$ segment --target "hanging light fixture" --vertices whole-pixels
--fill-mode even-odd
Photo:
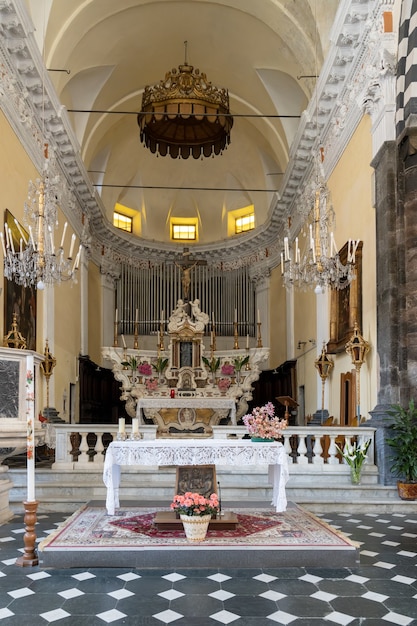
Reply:
[[[187,42],[185,42],[185,62],[176,69],[172,69],[158,84],[145,87],[142,102],[141,111],[138,115],[138,124],[140,128],[140,139],[151,152],[164,156],[168,154],[173,158],[181,157],[185,159],[191,156],[196,159],[202,156],[207,157],[221,154],[230,142],[230,131],[234,122],[229,110],[229,97],[226,89],[213,86],[207,79],[205,74],[187,63]]]
[[[360,241],[348,239],[347,264],[342,263],[331,227],[334,220],[334,212],[330,197],[330,193],[323,176],[319,173],[320,165],[318,165],[316,178],[311,189],[307,191],[300,202],[306,214],[306,229],[305,233],[307,244],[302,255],[300,250],[299,237],[295,238],[294,246],[290,250],[289,237],[284,237],[284,250],[281,254],[281,271],[286,289],[293,287],[306,290],[312,287],[317,294],[323,293],[327,288],[336,289],[342,289],[348,286],[355,277],[355,255]]]
[[[24,208],[24,230],[15,218],[15,223],[20,237],[16,238],[8,224],[4,224],[5,236],[0,231],[0,236],[4,258],[4,274],[7,279],[25,287],[32,285],[41,290],[44,286],[74,279],[79,266],[82,247],[80,244],[74,260],[73,256],[75,241],[75,233],[71,237],[68,256],[64,254],[65,237],[68,223],[64,224],[59,247],[54,244],[54,232],[58,224],[57,218],[58,210],[57,203],[59,182],[58,177],[51,175],[52,169],[48,156],[48,147],[45,143],[44,158],[44,169],[42,178],[35,181],[30,181],[27,201]]]

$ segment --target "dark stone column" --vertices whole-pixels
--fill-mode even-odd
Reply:
[[[391,451],[385,440],[389,435],[389,417],[387,413],[391,405],[400,402],[401,392],[401,382],[405,365],[402,337],[403,333],[401,311],[404,304],[402,300],[404,278],[403,263],[403,247],[401,243],[403,238],[402,204],[399,200],[399,195],[398,156],[398,148],[395,141],[383,144],[371,164],[375,171],[376,250],[377,343],[380,377],[378,395],[378,403],[374,410],[370,411],[371,417],[365,425],[376,428],[375,439],[375,459],[378,466],[380,483],[388,485],[395,484],[396,480],[390,472],[391,458]]]
[[[395,142],[385,142],[371,163],[375,170],[376,249],[376,265],[377,333],[377,345],[380,373],[380,381],[378,395],[378,404],[383,405],[399,402],[399,378],[400,362],[399,345],[400,341],[399,280],[399,267],[397,231],[398,227],[397,210],[397,146]]]

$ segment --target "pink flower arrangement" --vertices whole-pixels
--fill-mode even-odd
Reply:
[[[229,388],[231,384],[231,382],[229,378],[220,378],[218,381],[218,386],[221,392],[222,391],[227,391]]]
[[[269,402],[261,407],[254,408],[251,414],[243,416],[242,420],[247,428],[250,435],[255,437],[275,439],[282,437],[282,431],[289,425],[285,419],[281,419],[275,416],[275,409],[272,402]]]
[[[180,514],[190,516],[199,516],[216,514],[219,507],[218,495],[214,493],[208,498],[198,493],[187,492],[183,495],[175,495],[171,504],[170,508],[176,511]]]
[[[225,376],[233,376],[235,372],[235,369],[233,365],[229,363],[226,363],[222,365],[221,370],[221,374]]]
[[[139,364],[138,369],[139,374],[140,374],[144,376],[151,376],[152,374],[152,368],[151,364],[147,362],[144,362]]]
[[[157,389],[158,385],[158,380],[155,378],[150,378],[145,380],[145,385],[148,391],[154,391]]]

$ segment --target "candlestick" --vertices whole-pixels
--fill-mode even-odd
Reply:
[[[238,340],[238,333],[237,322],[235,322],[234,325],[234,349],[239,349]]]
[[[118,323],[116,320],[114,323],[114,340],[113,344],[115,348],[116,347],[118,346]]]
[[[262,347],[261,327],[261,323],[259,321],[257,324],[258,330],[257,343],[257,347]]]
[[[138,350],[138,321],[136,321],[134,325],[134,349]]]

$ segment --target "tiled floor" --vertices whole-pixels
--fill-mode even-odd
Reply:
[[[238,626],[287,625],[384,625],[417,626],[417,506],[414,514],[326,514],[321,517],[361,544],[361,565],[354,569],[319,569],[309,568],[221,570],[193,569],[172,571],[123,569],[45,570],[38,567],[22,568],[14,564],[23,549],[23,521],[20,516],[0,527],[0,625],[34,626],[48,624],[86,626],[107,624],[141,626],[170,624],[192,626],[210,626],[229,624]],[[68,516],[63,514],[38,515],[36,532],[39,542]]]

